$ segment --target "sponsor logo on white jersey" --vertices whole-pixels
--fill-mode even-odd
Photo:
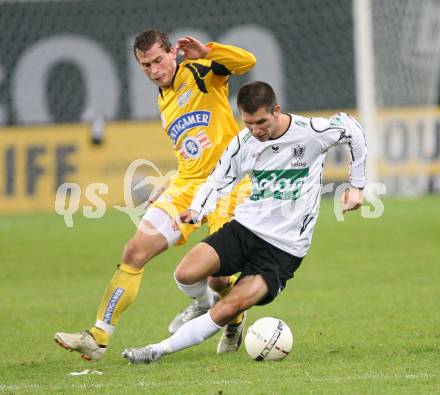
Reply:
[[[293,169],[271,170],[253,170],[252,173],[253,191],[249,199],[254,201],[269,198],[280,200],[296,200],[300,195],[302,186],[309,173],[308,167],[303,169]]]
[[[334,115],[330,120],[330,126],[333,127],[343,127],[344,125],[342,119],[339,115]]]
[[[301,144],[297,144],[292,147],[292,151],[293,159],[291,162],[291,166],[294,167],[306,167],[306,162],[302,161],[303,162],[300,161],[303,157],[305,153],[305,146]]]
[[[242,139],[243,144],[244,143],[248,141],[252,135],[253,134],[249,131],[250,132],[246,133]]]
[[[298,160],[302,159],[305,153],[305,146],[301,144],[297,144],[292,147],[292,154],[294,159]]]
[[[305,128],[308,124],[305,122],[297,119],[297,120],[294,121],[295,124],[302,128]]]

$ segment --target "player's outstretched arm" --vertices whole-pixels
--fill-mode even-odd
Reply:
[[[205,45],[212,50],[207,54],[206,58],[223,67],[215,67],[214,74],[221,76],[226,76],[230,74],[235,75],[240,75],[245,73],[251,69],[256,63],[256,58],[252,53],[241,48],[231,45],[227,45],[211,42]]]
[[[347,188],[341,198],[342,200],[342,213],[344,214],[348,211],[356,210],[362,206],[364,198],[363,193],[363,189],[358,188],[351,186]]]
[[[179,52],[183,55],[185,59],[191,60],[202,59],[206,58],[217,63],[217,65],[214,70],[214,74],[224,76],[231,74],[235,74],[239,75],[244,73],[251,69],[255,65],[256,61],[255,56],[251,53],[241,48],[230,45],[225,45],[212,42],[204,44],[192,36],[185,36],[178,39],[176,47]]]

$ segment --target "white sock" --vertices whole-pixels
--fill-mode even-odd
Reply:
[[[116,327],[117,326],[111,325],[101,320],[96,320],[94,327],[95,325],[95,327],[100,329],[107,333],[111,336],[113,333]]]
[[[174,278],[177,285],[180,290],[188,296],[197,300],[202,308],[203,307],[209,308],[213,306],[215,301],[215,297],[216,293],[212,289],[208,287],[208,283],[207,279],[205,279],[189,285],[180,283],[176,278],[174,273]]]
[[[219,331],[222,327],[218,326],[212,319],[209,312],[208,312],[184,324],[171,336],[160,343],[153,345],[162,355],[172,353],[198,344],[209,338]]]

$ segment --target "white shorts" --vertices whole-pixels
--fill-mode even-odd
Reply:
[[[168,213],[163,210],[159,208],[154,207],[150,207],[146,212],[137,228],[147,234],[152,232],[151,229],[146,228],[143,224],[143,221],[146,220],[150,222],[154,226],[156,230],[166,238],[169,247],[175,244],[181,237],[181,233],[179,230],[175,231],[172,226],[173,220]]]

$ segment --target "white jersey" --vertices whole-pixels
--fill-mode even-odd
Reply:
[[[286,132],[280,137],[263,142],[256,139],[247,128],[243,129],[229,145],[213,172],[199,190],[190,207],[202,216],[212,211],[221,196],[228,193],[247,173],[250,177],[253,189],[251,195],[235,209],[234,219],[260,237],[275,246],[295,256],[302,257],[306,255],[310,246],[314,227],[318,216],[325,154],[331,146],[343,143],[347,144],[350,152],[350,182],[353,187],[363,188],[366,182],[365,175],[366,147],[365,136],[359,124],[351,117],[344,113],[339,113],[329,119],[321,118],[308,118],[290,114],[291,122]]]

